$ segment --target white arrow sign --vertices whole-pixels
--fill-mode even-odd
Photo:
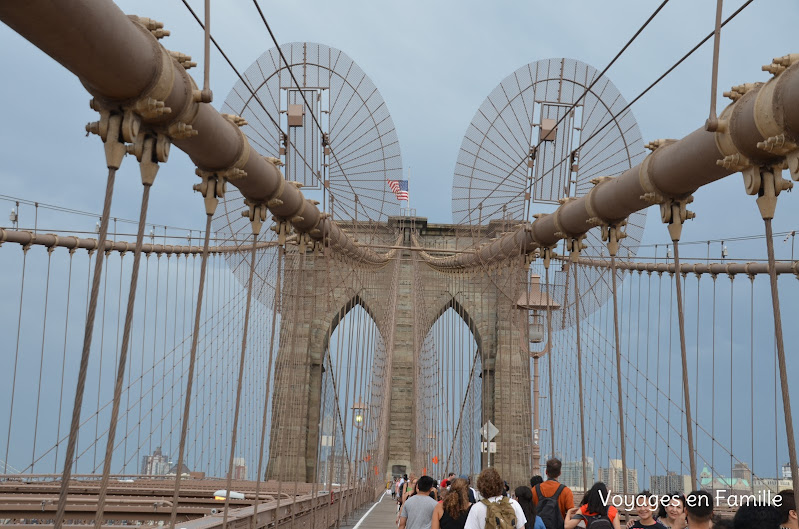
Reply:
[[[499,432],[495,425],[489,420],[480,430],[481,435],[486,441],[490,441],[494,439]]]

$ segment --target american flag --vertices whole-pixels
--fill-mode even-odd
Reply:
[[[409,201],[409,193],[408,180],[387,180],[388,186],[394,193],[398,200],[403,201]]]

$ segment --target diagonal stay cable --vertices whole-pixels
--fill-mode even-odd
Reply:
[[[324,134],[324,131],[306,98],[304,93],[291,68],[271,28],[268,23],[264,14],[257,0],[253,0],[253,2],[281,58],[286,66],[287,70],[299,92],[300,95],[314,122],[321,133]],[[350,187],[354,195],[357,196],[347,175],[340,163],[338,159],[335,151],[332,146],[328,144],[335,163],[343,175],[345,180]],[[359,202],[356,199],[355,204],[356,209]],[[664,0],[667,2],[670,0]]]
[[[616,122],[617,118],[623,114],[666,77],[692,55],[702,46],[714,36],[715,30],[701,40],[631,101],[596,130],[574,150],[578,151],[587,144],[609,125]],[[721,27],[725,26],[742,12],[747,7],[755,0],[748,0],[722,22]],[[550,169],[545,172],[534,181],[537,182],[547,176],[569,158],[563,158]],[[511,174],[523,163],[529,158],[529,153],[511,172]],[[518,198],[525,191],[517,192],[513,198]],[[509,174],[502,182],[512,175]]]
[[[577,100],[564,112],[562,117],[556,122],[554,127],[557,127],[569,114],[586,96],[590,92],[594,85],[602,79],[604,75],[638,37],[670,0],[664,0],[642,25],[638,29],[622,48],[583,92]],[[538,142],[519,162],[496,186],[488,195],[489,198],[505,181],[513,175],[518,168],[530,158],[532,152],[536,152],[544,140],[540,138]],[[537,179],[539,180],[544,177],[543,175]]]

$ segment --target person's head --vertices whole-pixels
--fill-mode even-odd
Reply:
[[[477,479],[477,489],[484,498],[489,498],[499,496],[501,496],[504,490],[504,484],[502,479],[498,472],[492,467],[486,467],[479,475]]]
[[[581,505],[586,505],[587,510],[589,513],[601,515],[606,515],[609,507],[605,504],[608,498],[608,490],[606,486],[603,482],[596,482],[583,497]]]
[[[635,500],[636,512],[640,521],[647,522],[654,519],[656,508],[656,504],[652,502],[653,497],[648,490],[644,490],[637,495]]]
[[[434,486],[435,482],[434,478],[429,476],[425,475],[418,479],[416,486],[417,486],[417,490],[420,494],[424,494],[429,493]]]
[[[556,458],[552,458],[547,461],[546,466],[546,475],[551,479],[556,479],[560,476],[561,472],[562,464],[560,460]]]
[[[685,516],[685,496],[679,492],[675,492],[662,499],[657,515],[658,518],[668,519],[674,521]]]
[[[470,506],[468,498],[468,482],[464,479],[458,478],[451,481],[449,491],[445,497],[443,503],[444,510],[454,519],[458,519]]]
[[[403,474],[402,479],[406,481],[408,480],[408,474]]]
[[[539,475],[536,475],[532,477],[531,476],[530,483],[531,488],[534,488],[536,485],[544,482],[543,478]]]
[[[535,506],[532,501],[532,493],[531,488],[524,486],[519,486],[514,490],[514,494],[524,513],[527,520],[532,520],[533,522],[536,518],[536,511]]]
[[[769,505],[741,505],[733,518],[733,529],[779,529],[780,525],[780,514],[776,507]]]
[[[450,480],[455,479],[453,478],[457,475],[453,472],[451,472],[447,475],[447,479]]]
[[[705,491],[696,490],[689,493],[685,499],[685,509],[689,525],[701,524],[710,522],[713,515],[713,498],[711,494]]]
[[[799,520],[797,514],[794,492],[789,489],[778,492],[781,498],[780,505],[776,508],[780,514],[780,522],[781,526],[793,529],[799,529]]]
[[[713,529],[734,529],[733,519],[727,518],[721,518],[717,517],[713,519]]]
[[[463,479],[467,481],[467,484],[471,485],[471,480],[469,476],[465,474],[463,474],[458,477],[461,479]]]

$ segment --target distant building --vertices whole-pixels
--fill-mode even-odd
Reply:
[[[690,476],[679,474],[670,471],[665,475],[654,475],[650,476],[650,493],[657,495],[663,495],[670,494],[674,492],[679,492],[685,494],[693,490]]]
[[[749,493],[753,490],[751,482],[743,478],[731,477],[731,478],[720,475],[713,475],[707,467],[704,467],[700,475],[700,488],[712,492],[719,491],[719,497],[725,497],[731,495],[737,495]]]
[[[235,480],[247,480],[247,467],[244,458],[234,458],[233,463],[233,467],[232,478]]]
[[[562,466],[561,475],[558,481],[572,489],[582,491],[583,489],[583,465],[582,461],[563,461]],[[595,481],[595,471],[593,458],[587,457],[585,463],[585,470],[588,487],[591,487]]]
[[[169,473],[171,462],[169,461],[167,456],[163,455],[161,447],[157,447],[153,454],[149,455],[143,456],[142,460],[141,475],[165,475]]]
[[[790,463],[787,463],[782,466],[781,472],[782,474],[781,478],[785,479],[792,479],[792,473]]]
[[[187,475],[191,474],[191,471],[188,466],[184,463],[182,466],[181,475]],[[177,463],[175,465],[170,468],[169,473],[171,475],[177,475],[178,467]]]
[[[609,490],[615,493],[622,493],[624,490],[624,479],[621,459],[610,459],[608,468],[599,467],[599,480],[605,483]],[[626,477],[628,494],[636,494],[639,490],[637,473],[637,469],[632,469],[628,468]]]
[[[755,477],[753,480],[754,494],[770,491],[775,494],[784,489],[792,489],[793,487],[792,479],[788,478],[761,478]]]
[[[744,480],[751,484],[752,480],[752,472],[749,467],[746,463],[737,463],[733,466],[732,473],[732,477],[739,480]]]

